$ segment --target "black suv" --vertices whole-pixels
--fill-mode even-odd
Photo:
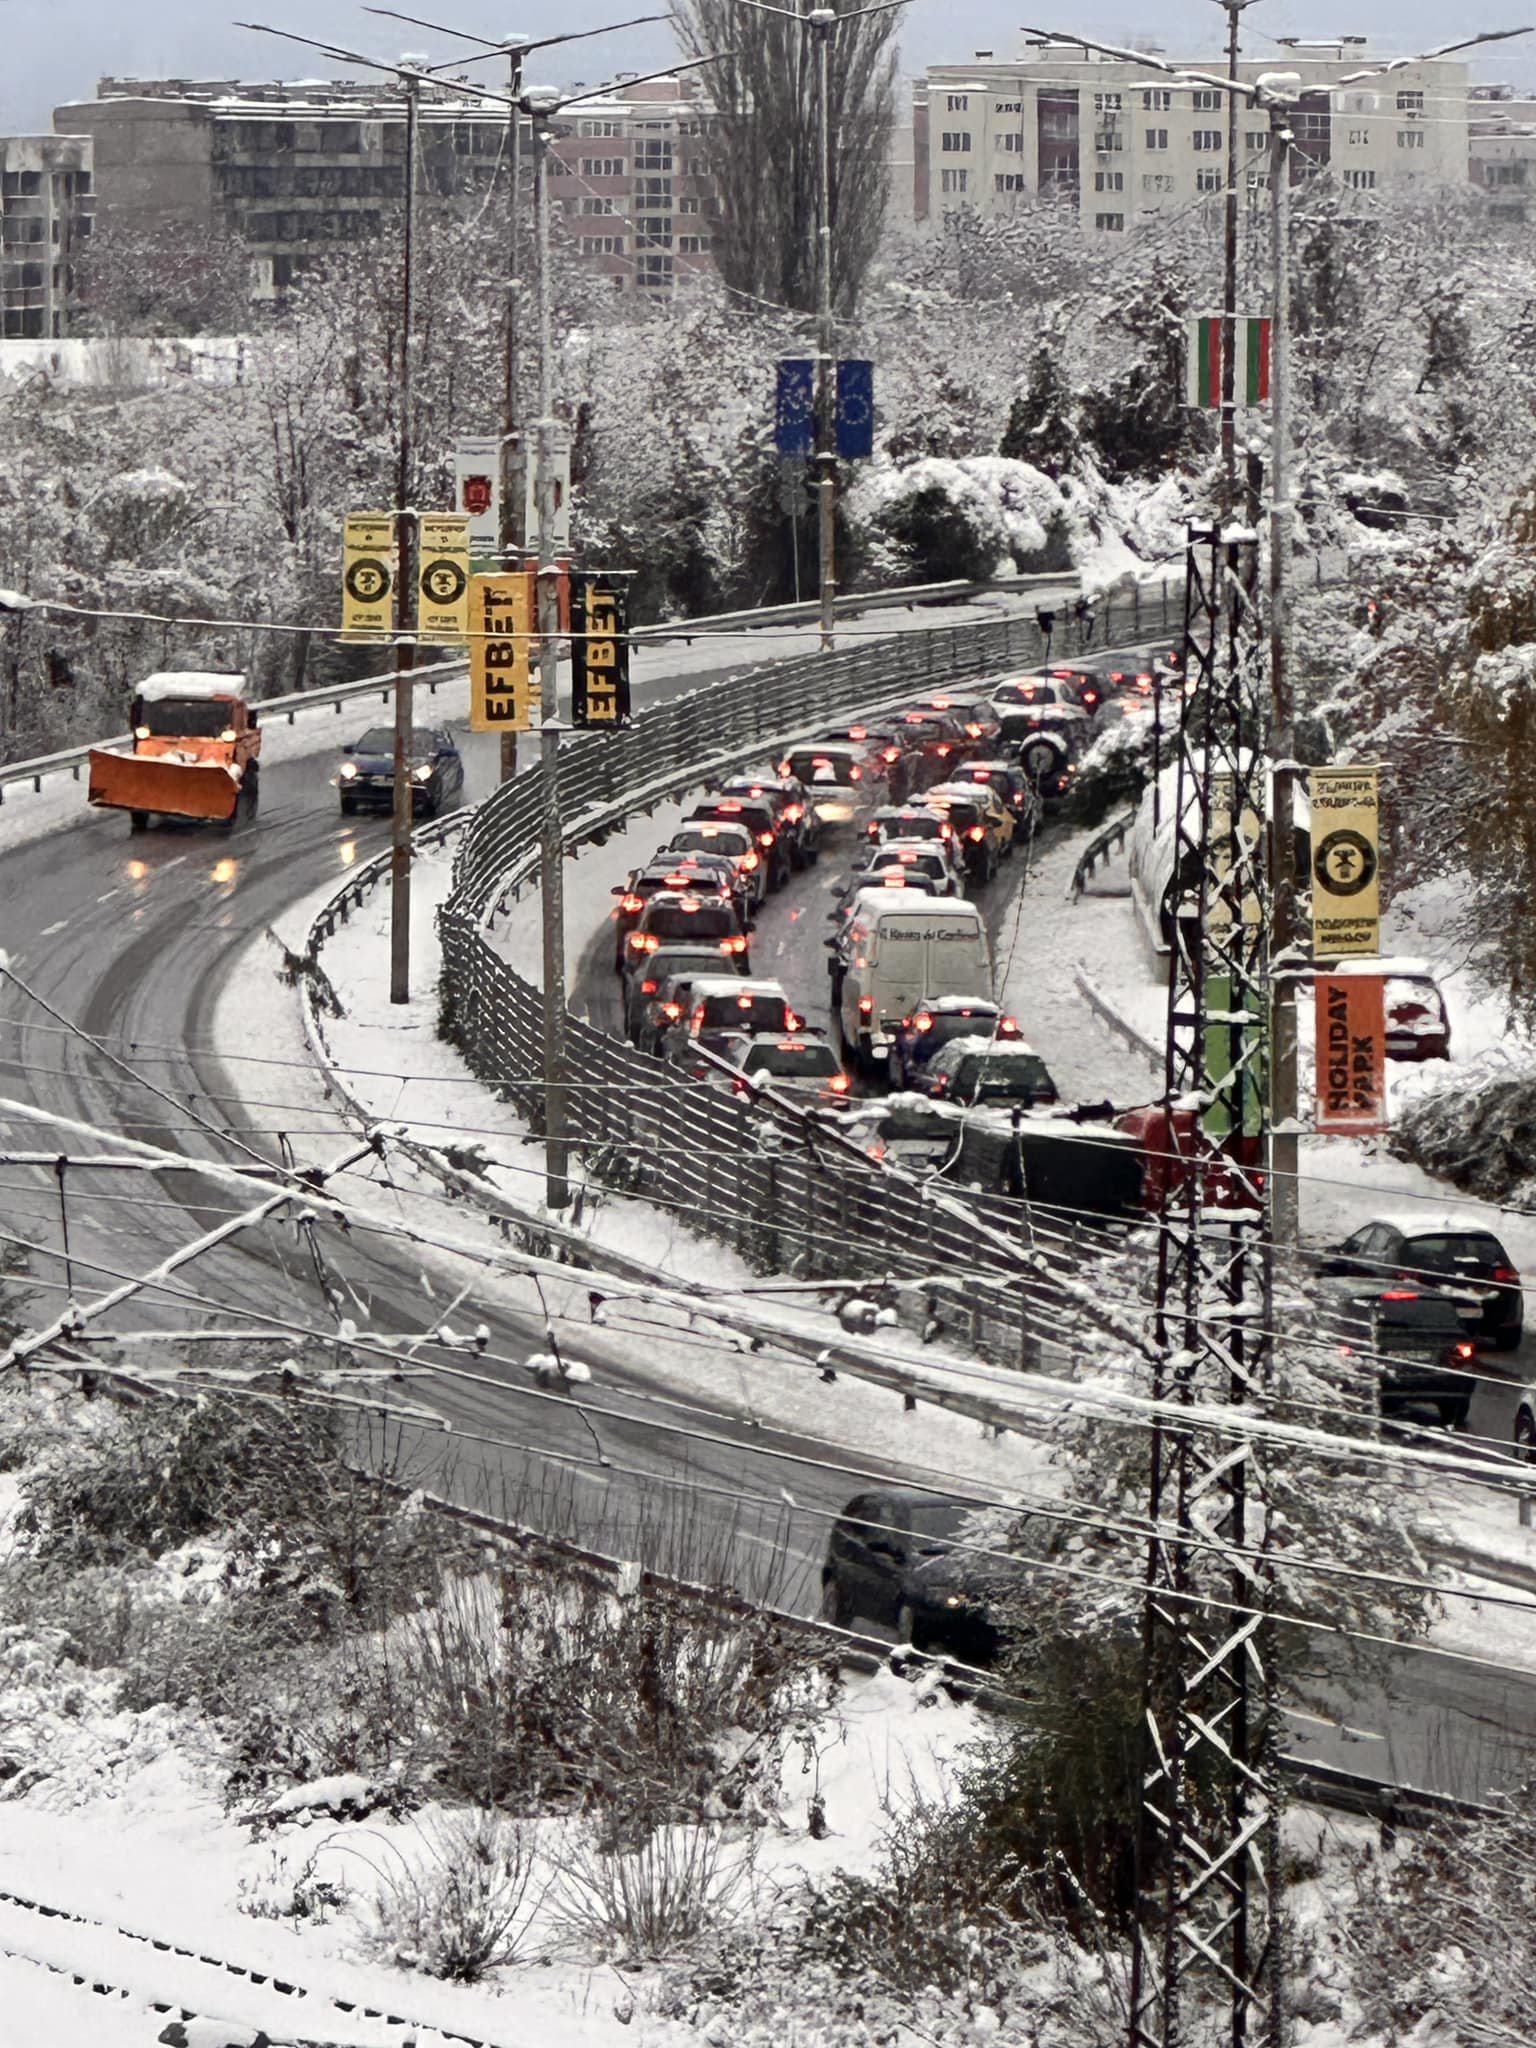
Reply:
[[[1364,1281],[1377,1299],[1407,1289],[1450,1297],[1457,1305],[1466,1334],[1503,1351],[1517,1348],[1523,1329],[1523,1298],[1521,1278],[1500,1241],[1484,1228],[1451,1222],[1418,1224],[1381,1219],[1366,1225],[1323,1256],[1324,1292],[1335,1298],[1365,1296]]]
[[[961,1545],[966,1524],[977,1503],[904,1488],[863,1494],[849,1502],[833,1526],[822,1573],[823,1618],[845,1629],[869,1621],[922,1651],[938,1652],[984,1668],[995,1661],[1001,1640],[989,1603],[1013,1567],[1008,1561],[975,1555]]]
[[[795,774],[786,768],[774,776],[740,776],[729,778],[720,785],[721,792],[728,796],[760,798],[772,804],[776,811],[776,829],[785,846],[791,867],[801,871],[817,862],[820,851],[821,821],[812,805],[808,791]]]
[[[752,832],[765,866],[769,888],[778,888],[788,880],[791,870],[791,850],[780,830],[779,804],[767,795],[757,798],[711,792],[696,801],[682,822],[686,824],[710,820],[743,824]]]
[[[348,816],[365,809],[392,811],[394,802],[394,727],[376,726],[345,747],[338,780],[341,813]],[[462,800],[464,777],[463,761],[452,738],[443,728],[415,728],[410,735],[412,816],[431,818]]]

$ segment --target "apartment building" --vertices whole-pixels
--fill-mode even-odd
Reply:
[[[1536,100],[1517,98],[1507,86],[1493,85],[1472,88],[1470,112],[1470,176],[1474,185],[1486,193],[1490,217],[1520,223],[1529,218],[1532,199],[1536,192]]]
[[[56,108],[55,127],[90,139],[102,223],[136,229],[223,229],[251,247],[254,298],[279,299],[305,267],[338,246],[368,244],[393,231],[403,188],[405,113],[402,91],[390,81],[247,82],[103,78],[94,99]],[[710,111],[688,79],[645,81],[575,107],[555,125],[552,197],[579,252],[618,287],[667,292],[710,264],[716,206],[700,142]],[[508,177],[511,144],[503,111],[463,91],[461,80],[426,86],[420,97],[421,188],[429,206],[467,213]],[[525,160],[532,150],[526,122],[520,137]]]
[[[50,135],[0,138],[0,336],[10,339],[44,339],[68,335],[76,285],[76,265],[82,244],[91,232],[94,209],[91,145],[87,136]]]
[[[1128,60],[1105,58],[1074,45],[1029,38],[1013,61],[979,50],[970,64],[933,66],[914,88],[914,204],[917,218],[935,220],[959,208],[997,216],[1046,196],[1075,209],[1086,232],[1106,236],[1130,232],[1141,219],[1205,204],[1219,205],[1226,184],[1227,96],[1220,87],[1176,83]],[[1291,43],[1238,67],[1244,80],[1281,68],[1300,73],[1304,86],[1294,119],[1294,179],[1326,171],[1352,191],[1467,180],[1468,84],[1466,65],[1446,60],[1420,63],[1354,86],[1340,82],[1371,61],[1360,39],[1346,38],[1324,45]],[[1268,123],[1261,114],[1241,114],[1238,179],[1253,204],[1268,189]],[[1223,56],[1178,59],[1197,71],[1224,74]]]

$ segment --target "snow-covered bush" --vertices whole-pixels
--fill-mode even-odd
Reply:
[[[419,1818],[404,1844],[380,1837],[370,1933],[371,1945],[399,1967],[466,1984],[478,1983],[490,1970],[522,1959],[550,1881],[541,1871],[535,1828],[485,1809],[444,1810]],[[354,1841],[350,1853],[364,1856]]]
[[[659,1828],[631,1851],[613,1850],[587,1837],[574,1840],[562,1854],[557,1899],[560,1917],[567,1932],[622,1960],[649,1961],[672,1954],[733,1917],[750,1896],[753,1859],[751,1838],[729,1841],[718,1825]]]
[[[1025,463],[1000,457],[975,457],[958,460],[933,457],[896,467],[873,467],[855,482],[845,506],[850,524],[862,535],[873,562],[915,581],[984,580],[998,574],[1071,567],[1068,502],[1048,477]]]
[[[1473,1086],[1462,1080],[1415,1097],[1400,1112],[1387,1141],[1394,1155],[1413,1162],[1437,1178],[1488,1201],[1528,1208],[1536,1194],[1536,1073],[1528,1071],[1493,1077]]]

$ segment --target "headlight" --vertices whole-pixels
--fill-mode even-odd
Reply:
[[[339,771],[341,779],[354,779],[359,772],[354,762],[349,760],[342,764]]]
[[[434,771],[431,764],[422,764],[414,769],[414,779],[424,783],[430,781]]]

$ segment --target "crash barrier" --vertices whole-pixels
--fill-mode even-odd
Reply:
[[[1021,1203],[954,1186],[936,1190],[811,1132],[786,1135],[743,1098],[686,1077],[660,1088],[656,1060],[573,1015],[566,1030],[569,1130],[595,1179],[673,1211],[686,1226],[725,1241],[758,1267],[814,1278],[883,1277],[927,1286],[926,1314],[990,1359],[1029,1366],[1065,1355],[1055,1332],[1069,1319],[1076,1234]],[[628,818],[734,766],[758,763],[789,735],[884,699],[1043,662],[1046,642],[1034,618],[1021,616],[916,630],[860,647],[750,668],[643,712],[617,735],[575,735],[558,752],[560,810],[567,847],[599,839]],[[544,799],[541,767],[498,789],[459,833],[452,892],[439,913],[445,1015],[470,1066],[542,1126],[542,995],[492,948],[486,927],[536,872]],[[1092,625],[1096,644],[1113,645],[1172,630],[1183,598],[1176,586],[1105,607]]]

